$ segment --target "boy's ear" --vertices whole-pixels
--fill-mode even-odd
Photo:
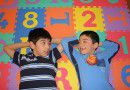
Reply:
[[[98,43],[94,43],[94,49],[98,48],[99,44]]]
[[[29,44],[30,42],[30,48],[32,49],[36,48],[35,47],[34,43],[30,41]]]

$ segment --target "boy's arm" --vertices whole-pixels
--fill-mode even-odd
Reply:
[[[74,56],[75,54],[76,56],[77,57],[81,55],[75,48],[74,50],[74,45],[77,45],[79,43],[77,37],[75,36],[76,37],[64,38],[62,40],[61,39],[59,43],[62,43],[58,45],[57,48],[60,53],[61,53],[63,50],[71,62],[75,65],[78,65],[76,64],[77,62]],[[73,52],[74,52],[74,53],[73,54]],[[55,61],[55,60],[54,59],[54,61]]]
[[[57,44],[57,48],[60,53],[64,52],[63,51],[63,48],[61,44],[61,39],[52,39],[52,43]]]
[[[19,48],[28,47],[29,46],[29,42],[21,42],[23,43],[18,43],[4,46],[4,48],[3,48],[6,53],[12,58],[14,57],[15,50]]]
[[[111,58],[118,52],[119,48],[119,44],[115,42],[113,42],[109,40],[105,40],[102,44],[102,47],[105,49],[101,52],[97,52],[97,55],[98,59],[104,59],[105,58],[110,59]]]
[[[72,37],[70,38],[64,38],[61,42],[62,47],[64,51],[70,60],[72,59],[72,54],[74,49],[73,46],[78,44],[78,42],[77,37]]]

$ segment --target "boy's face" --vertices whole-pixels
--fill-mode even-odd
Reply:
[[[51,43],[49,39],[42,38],[40,39],[35,43],[37,44],[33,44],[31,48],[32,48],[35,55],[38,56],[43,56],[43,57],[48,55],[50,51],[51,47]]]
[[[81,35],[79,41],[79,50],[81,54],[93,54],[95,50],[98,46],[97,42],[96,44],[95,42],[93,45],[92,40],[89,36],[83,35]]]

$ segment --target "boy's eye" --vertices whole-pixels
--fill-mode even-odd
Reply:
[[[51,45],[50,41],[49,43],[45,42],[42,42],[42,44],[46,44]]]
[[[45,42],[42,42],[42,44],[45,44]]]
[[[79,40],[79,43],[87,43],[88,41],[88,39],[84,40]]]

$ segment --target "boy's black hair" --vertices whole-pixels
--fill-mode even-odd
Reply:
[[[29,43],[31,40],[35,45],[37,41],[42,38],[49,39],[51,43],[52,38],[49,32],[43,28],[36,28],[34,29],[29,32],[28,39]]]
[[[92,31],[83,31],[80,35],[80,37],[83,35],[89,36],[92,40],[93,44],[96,43],[100,44],[99,43],[99,40],[100,42],[98,34],[96,32]]]

